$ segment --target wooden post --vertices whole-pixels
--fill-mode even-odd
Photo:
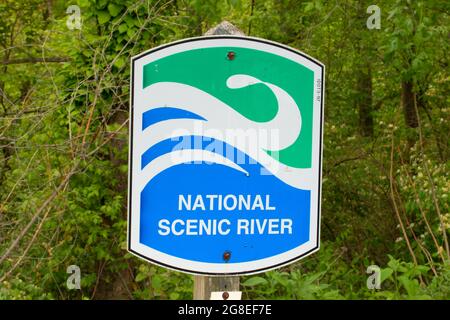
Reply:
[[[214,277],[210,276],[194,276],[194,285],[193,300],[210,300],[211,292],[218,291],[240,291],[240,280],[238,276],[218,276]],[[245,34],[240,30],[236,27],[227,21],[224,21],[215,27],[209,30],[205,34],[205,36],[214,35],[237,35],[244,36]]]
[[[194,276],[194,300],[210,300],[211,292],[218,291],[240,291],[240,281],[238,276],[222,277],[198,276]]]

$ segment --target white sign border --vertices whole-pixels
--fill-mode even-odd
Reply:
[[[254,274],[264,272],[290,264],[320,250],[320,223],[323,140],[324,94],[325,90],[324,86],[325,66],[319,61],[307,55],[300,51],[281,44],[260,38],[229,35],[212,36],[189,38],[159,46],[146,51],[131,58],[130,106],[129,133],[129,160],[128,199],[128,223],[127,246],[129,252],[149,262],[166,268],[190,274],[216,276]],[[194,49],[212,47],[226,47],[235,46],[271,52],[302,64],[314,72],[313,135],[313,155],[319,153],[319,159],[312,159],[312,166],[318,161],[318,184],[316,189],[311,191],[311,200],[317,199],[316,203],[311,202],[310,223],[310,240],[294,249],[271,257],[247,262],[235,263],[204,263],[175,257],[151,248],[140,243],[139,238],[139,214],[132,216],[133,207],[140,208],[140,203],[132,202],[133,148],[134,97],[135,91],[139,86],[135,84],[135,68],[141,68],[150,62],[175,53]],[[320,99],[318,102],[316,84],[319,79],[321,83],[320,94]],[[320,129],[317,133],[314,125],[320,115]],[[295,54],[294,59],[286,56],[289,52]],[[136,66],[139,61],[141,66]],[[285,54],[280,54],[283,50]]]

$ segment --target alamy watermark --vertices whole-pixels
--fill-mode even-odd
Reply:
[[[380,29],[381,27],[381,8],[376,5],[371,5],[367,8],[366,13],[371,14],[368,18],[366,22],[366,25],[369,30],[376,29]]]
[[[72,30],[76,29],[80,30],[82,25],[81,20],[81,10],[79,6],[75,5],[71,5],[66,9],[66,13],[70,15],[67,18],[66,24],[69,29]]]
[[[202,123],[195,123],[193,130],[181,129],[174,130],[171,135],[171,140],[176,143],[173,148],[171,154],[171,159],[173,163],[197,164],[201,163],[210,164],[216,163],[225,158],[233,162],[238,165],[247,164],[262,164],[261,175],[270,175],[277,172],[280,168],[279,162],[280,138],[280,129],[248,128],[244,129],[234,128],[222,129],[204,128]],[[201,148],[208,153],[209,158],[206,161],[203,154],[201,159],[196,159],[195,155]],[[265,152],[270,150],[270,156]]]
[[[66,272],[71,275],[67,278],[66,284],[68,289],[71,290],[80,289],[81,287],[81,271],[79,266],[75,265],[71,265],[67,267]]]
[[[367,288],[371,290],[380,289],[381,289],[381,271],[379,266],[375,265],[370,265],[367,269],[365,273],[370,274],[367,279]]]

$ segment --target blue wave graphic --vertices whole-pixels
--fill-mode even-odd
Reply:
[[[192,112],[185,110],[177,108],[169,107],[162,107],[160,108],[152,109],[147,111],[142,114],[142,130],[143,130],[150,126],[159,122],[168,120],[177,119],[190,119],[205,120],[204,118]]]

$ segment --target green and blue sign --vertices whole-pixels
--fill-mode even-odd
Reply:
[[[132,58],[130,138],[129,225],[128,243],[129,251],[151,262],[170,268],[194,274],[247,274],[261,272],[291,263],[319,249],[324,66],[316,60],[292,48],[257,38],[229,36],[214,36],[188,39],[159,47]]]

